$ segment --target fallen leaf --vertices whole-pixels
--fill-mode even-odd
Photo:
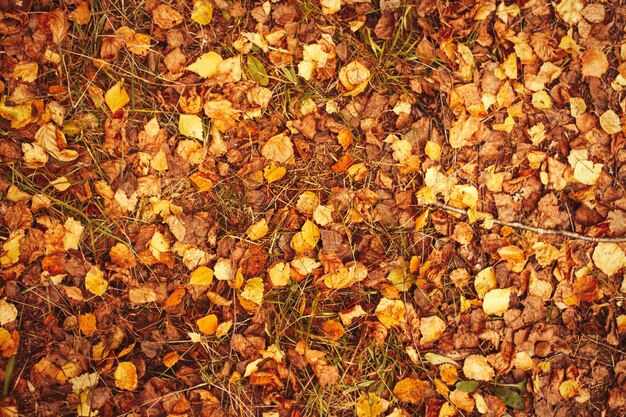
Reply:
[[[96,318],[94,314],[90,313],[86,313],[78,315],[79,327],[82,333],[87,337],[89,337],[93,335],[97,329],[96,322]]]
[[[217,74],[218,66],[224,60],[218,53],[211,51],[206,53],[201,56],[192,64],[186,67],[187,70],[194,72],[203,78],[209,78]]]
[[[218,321],[217,316],[213,314],[208,315],[201,318],[196,321],[198,328],[203,334],[208,335],[213,335],[217,331],[218,325]]]
[[[283,262],[278,262],[270,268],[268,272],[269,277],[273,287],[283,287],[289,285],[291,282],[291,277],[290,264]]]
[[[357,61],[352,61],[340,69],[338,76],[340,81],[347,91],[346,95],[357,95],[364,91],[368,84],[371,73],[364,65]]]
[[[418,405],[427,397],[431,394],[430,382],[412,378],[406,378],[397,382],[393,390],[393,394],[397,397],[400,402],[408,403]]]
[[[582,61],[582,75],[585,77],[589,76],[592,77],[602,77],[607,71],[609,67],[609,63],[607,58],[603,51],[597,48],[591,47],[586,50],[582,55],[581,59]]]
[[[252,302],[258,306],[262,305],[264,294],[264,284],[262,279],[257,277],[258,278],[253,278],[246,281],[243,291],[241,293],[241,297],[247,300]]]
[[[618,115],[614,111],[609,109],[602,114],[599,119],[601,127],[606,133],[610,134],[614,134],[622,132],[622,124],[620,119]]]
[[[387,410],[389,406],[389,402],[373,393],[362,393],[356,403],[355,408],[357,417],[377,417]]]
[[[167,4],[162,3],[152,10],[153,23],[161,28],[167,30],[172,28],[183,22],[184,20],[183,16],[177,11]]]
[[[626,256],[623,250],[618,244],[601,242],[595,248],[592,257],[595,266],[608,276],[612,276],[621,269],[626,266]]]
[[[383,297],[380,301],[376,308],[375,313],[378,319],[385,327],[389,328],[398,326],[401,324],[406,322],[405,315],[405,304],[400,300],[392,300]]]
[[[285,134],[287,133],[282,133],[272,137],[266,141],[261,150],[262,155],[268,160],[280,163],[289,163],[293,156],[293,146],[290,137]]]
[[[246,234],[250,240],[255,241],[259,240],[266,236],[269,231],[269,228],[265,219],[261,219],[260,221],[252,225],[246,230]]]
[[[440,317],[436,316],[431,316],[429,317],[424,317],[420,319],[420,333],[422,336],[420,340],[420,344],[425,344],[433,341],[439,339],[444,332],[446,328],[446,324]]]
[[[87,273],[85,277],[85,287],[88,291],[97,296],[102,296],[105,292],[108,287],[108,281],[104,277],[104,272],[97,266],[93,266]]]
[[[192,272],[189,283],[189,285],[200,285],[207,286],[211,284],[213,280],[213,270],[206,266],[200,266]]]
[[[0,299],[0,326],[3,326],[8,323],[12,322],[16,320],[18,316],[18,311],[16,307],[12,304],[6,301],[6,299]]]
[[[485,295],[483,301],[483,310],[486,315],[500,315],[504,313],[508,310],[510,301],[510,296],[512,292],[511,287],[506,289],[493,289],[488,291]]]
[[[494,369],[490,366],[485,357],[481,355],[470,355],[465,359],[463,367],[463,372],[466,378],[477,381],[491,381],[495,377],[495,373]]]
[[[114,373],[115,384],[117,388],[122,390],[133,391],[137,388],[138,384],[137,370],[134,364],[130,362],[120,362],[117,367]]]
[[[196,139],[200,141],[204,140],[204,128],[202,120],[199,116],[195,115],[180,114],[178,127],[180,134],[184,135],[184,136]]]
[[[114,113],[121,109],[130,102],[130,98],[127,92],[123,87],[124,79],[122,79],[112,86],[105,94],[104,98],[107,105],[113,114]]]
[[[210,24],[212,19],[213,13],[213,4],[207,1],[203,0],[198,0],[194,2],[193,10],[191,14],[191,19],[201,25],[206,25]]]

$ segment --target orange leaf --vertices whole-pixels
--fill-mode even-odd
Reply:
[[[186,289],[183,287],[179,287],[171,293],[169,297],[166,299],[164,307],[166,308],[170,308],[176,306],[181,303],[181,302],[183,298],[186,294]]]

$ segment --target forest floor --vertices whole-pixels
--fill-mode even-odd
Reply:
[[[0,2],[0,381],[4,380],[0,416],[258,416],[262,417],[619,416],[626,414],[626,128],[626,8],[602,0],[516,1],[295,0],[256,2],[244,0],[23,0]]]

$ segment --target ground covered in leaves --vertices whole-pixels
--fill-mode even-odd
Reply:
[[[624,134],[626,74],[625,8],[603,0],[519,1],[290,0],[258,2],[230,0],[42,0],[0,1],[0,353],[0,380],[4,380],[0,416],[333,416],[384,417],[425,416],[617,416],[626,413],[626,254],[626,138]]]

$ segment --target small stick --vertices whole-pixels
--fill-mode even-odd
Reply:
[[[593,237],[584,235],[574,232],[529,226],[519,222],[507,222],[496,219],[491,220],[495,224],[530,231],[539,234],[547,234],[568,237],[573,239],[597,243],[621,243],[626,242],[626,237]],[[436,202],[428,205],[433,206],[465,216],[467,216],[467,211],[462,209]]]

